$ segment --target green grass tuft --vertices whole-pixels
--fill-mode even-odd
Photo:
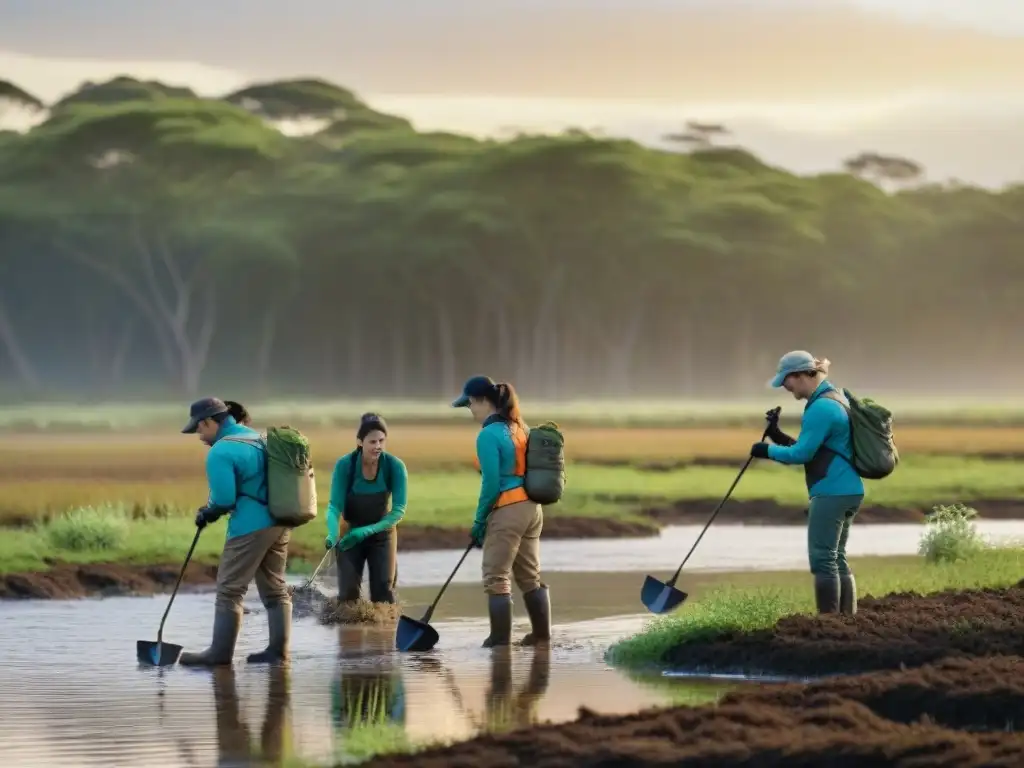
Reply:
[[[114,552],[122,547],[128,535],[130,516],[123,505],[109,504],[97,507],[82,507],[70,510],[58,517],[37,527],[37,531],[51,548],[64,552],[80,553],[93,552]]]

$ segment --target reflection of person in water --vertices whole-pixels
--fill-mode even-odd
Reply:
[[[288,666],[272,665],[267,668],[268,679],[267,700],[259,746],[253,745],[249,728],[241,717],[241,704],[237,689],[234,669],[229,666],[215,667],[212,676],[215,703],[219,758],[217,766],[246,766],[256,764],[270,766],[282,766],[290,763],[294,756],[286,753],[284,746],[286,731],[290,726],[286,721],[290,694]]]
[[[405,725],[405,692],[400,667],[390,668],[386,665],[372,670],[339,668],[332,683],[332,721],[336,729],[343,730],[389,724]]]
[[[537,724],[539,703],[547,691],[550,679],[550,647],[547,643],[536,646],[531,659],[529,674],[526,683],[517,694],[513,688],[512,665],[512,654],[509,648],[500,649],[492,655],[490,685],[485,698],[486,721],[483,727],[489,732],[501,732],[514,729],[531,727]]]

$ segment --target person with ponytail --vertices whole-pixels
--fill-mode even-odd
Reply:
[[[779,412],[769,410],[767,435],[773,443],[761,442],[752,445],[751,456],[790,465],[803,465],[809,498],[807,542],[810,570],[813,576],[818,613],[856,613],[857,595],[855,579],[846,557],[846,549],[852,523],[864,499],[864,484],[852,461],[853,452],[851,424],[846,397],[828,380],[830,361],[817,358],[806,351],[798,350],[786,354],[779,361],[775,375],[769,382],[769,387],[786,389],[796,400],[806,400],[799,436],[795,439],[781,431],[778,424]]]
[[[397,577],[397,526],[405,515],[407,504],[408,474],[405,464],[396,456],[385,451],[388,428],[383,417],[374,412],[362,415],[356,435],[357,448],[338,460],[333,471],[329,504],[326,517],[327,527],[326,548],[335,550],[340,601],[358,601],[365,566],[369,572],[370,601],[374,603],[394,603]],[[343,520],[348,530],[342,536],[340,529]]]
[[[481,487],[471,532],[472,539],[483,548],[482,567],[484,588],[488,598],[490,632],[483,647],[510,645],[513,613],[511,583],[513,578],[521,591],[533,630],[525,636],[521,644],[532,645],[550,640],[551,625],[549,590],[541,581],[540,540],[543,524],[542,507],[528,498],[524,485],[528,428],[522,416],[517,395],[511,383],[497,383],[485,376],[475,376],[466,381],[461,396],[453,401],[452,407],[467,408],[481,427],[476,439],[476,465],[481,474]]]

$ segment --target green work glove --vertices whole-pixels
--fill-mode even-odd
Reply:
[[[482,546],[486,532],[487,524],[487,520],[474,521],[471,531],[471,537],[478,546]]]
[[[373,533],[370,526],[351,529],[338,543],[338,547],[342,552],[360,544]]]

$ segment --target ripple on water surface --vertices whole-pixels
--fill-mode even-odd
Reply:
[[[575,718],[580,705],[608,713],[633,711],[679,698],[667,685],[634,681],[601,662],[607,644],[641,627],[645,616],[555,626],[557,641],[549,651],[515,648],[491,652],[478,646],[487,629],[482,621],[437,622],[442,644],[429,655],[393,653],[393,630],[321,627],[313,618],[297,621],[293,629],[293,662],[288,670],[246,667],[243,655],[265,645],[265,616],[246,615],[233,668],[220,670],[140,669],[135,660],[135,640],[154,639],[167,597],[0,604],[0,764],[7,768],[48,766],[155,766],[274,765],[295,757],[321,762],[348,761],[385,749],[442,739],[463,739],[480,732]],[[196,649],[208,643],[214,602],[211,595],[180,595],[173,607],[164,638]]]

